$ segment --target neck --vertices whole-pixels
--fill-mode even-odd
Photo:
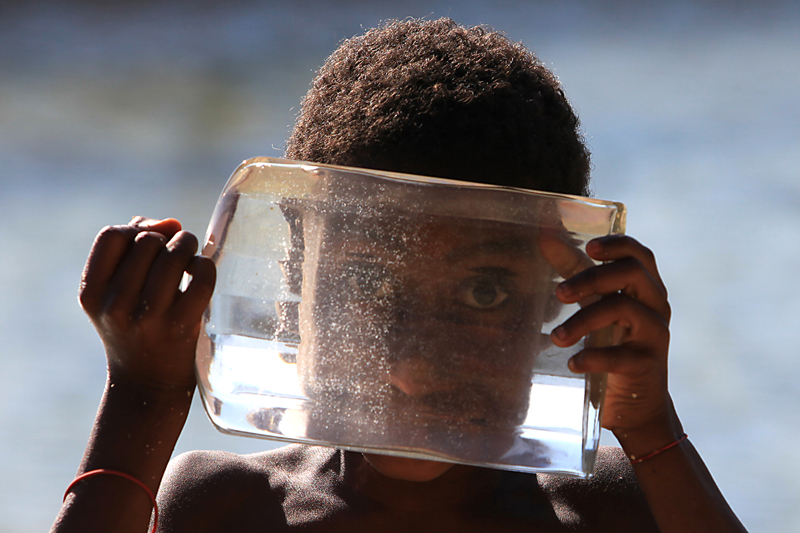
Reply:
[[[494,470],[461,465],[457,465],[435,479],[425,482],[406,481],[394,479],[381,474],[371,466],[361,453],[345,452],[345,484],[363,496],[388,507],[403,511],[424,511],[430,509],[442,509],[448,507],[458,507],[485,500],[496,488],[499,483],[501,472]]]

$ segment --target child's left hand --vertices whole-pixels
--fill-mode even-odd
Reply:
[[[594,302],[583,307],[551,333],[553,343],[562,347],[571,346],[590,333],[608,326],[617,326],[620,333],[617,344],[609,347],[586,347],[571,358],[569,365],[571,370],[578,373],[590,372],[608,373],[608,378],[602,426],[614,432],[628,453],[654,449],[679,437],[682,431],[671,401],[667,384],[667,361],[671,310],[667,298],[667,291],[659,275],[653,253],[633,238],[623,235],[612,235],[589,241],[585,252],[593,259],[605,263],[584,269],[560,284],[556,290],[557,299],[566,304],[579,303],[594,298]],[[631,450],[625,445],[633,439]]]

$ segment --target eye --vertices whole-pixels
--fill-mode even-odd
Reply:
[[[364,298],[381,299],[389,298],[395,295],[396,287],[396,283],[394,278],[385,268],[378,265],[363,263],[349,264],[346,273],[346,281],[349,288],[353,290],[357,296]]]
[[[510,294],[509,281],[490,276],[479,276],[468,279],[460,286],[457,297],[459,303],[473,308],[482,310],[495,308],[507,300]]]

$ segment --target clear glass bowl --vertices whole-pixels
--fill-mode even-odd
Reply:
[[[586,477],[594,471],[605,375],[572,374],[566,363],[587,342],[600,345],[611,343],[611,332],[602,332],[569,349],[556,348],[549,340],[550,331],[587,302],[565,306],[553,295],[556,284],[594,263],[584,252],[585,243],[597,236],[624,232],[626,208],[620,203],[449,180],[257,157],[241,164],[225,186],[210,222],[203,253],[216,262],[218,283],[206,314],[196,354],[199,388],[211,421],[222,431],[235,434],[521,471],[554,473]]]

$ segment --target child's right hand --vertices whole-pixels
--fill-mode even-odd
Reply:
[[[211,296],[215,281],[215,267],[211,259],[194,255],[198,244],[194,235],[181,230],[181,224],[175,219],[155,220],[136,217],[128,225],[105,227],[97,236],[82,276],[79,301],[100,335],[106,350],[110,382],[123,381],[153,390],[192,390],[195,384],[194,355],[202,314]],[[193,277],[185,293],[178,290],[184,271]]]

